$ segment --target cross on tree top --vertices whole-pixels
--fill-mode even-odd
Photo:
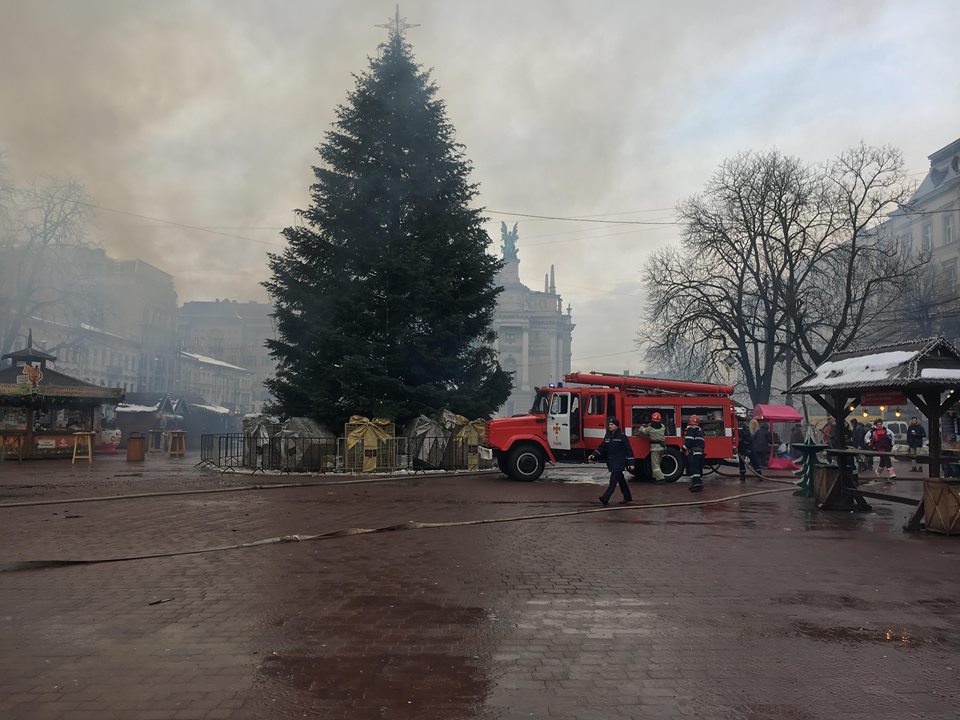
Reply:
[[[415,27],[419,27],[421,24],[415,24],[407,23],[405,18],[401,18],[399,14],[399,6],[397,3],[395,17],[386,23],[384,24],[377,24],[376,27],[386,28],[395,32],[399,35],[402,35],[404,30]]]

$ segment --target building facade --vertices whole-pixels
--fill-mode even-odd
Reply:
[[[250,412],[260,412],[271,397],[263,383],[275,375],[275,362],[264,342],[275,337],[273,320],[270,316],[274,306],[263,303],[225,300],[187,302],[180,309],[177,320],[178,334],[181,350],[214,358],[246,369],[251,372],[252,393]]]
[[[501,229],[503,244],[502,248],[504,265],[498,275],[497,283],[504,288],[498,298],[494,322],[498,355],[501,366],[513,376],[513,389],[511,395],[497,414],[507,416],[526,412],[532,405],[536,388],[560,381],[571,369],[571,349],[573,324],[570,305],[564,313],[561,296],[557,293],[554,266],[544,280],[543,292],[530,289],[520,281],[516,223],[510,232],[503,223]]]
[[[182,395],[202,398],[208,406],[224,408],[237,413],[248,413],[252,405],[252,379],[253,373],[246,369],[218,359],[194,353],[180,352],[177,365],[177,392]]]
[[[912,255],[929,259],[910,291],[915,296],[906,300],[906,311],[910,318],[910,336],[944,334],[955,340],[960,332],[958,272],[960,265],[960,138],[929,155],[930,168],[914,194],[906,205],[891,214],[885,229]]]
[[[139,382],[140,343],[136,340],[83,323],[78,327],[72,327],[65,324],[39,318],[32,318],[29,323],[38,347],[55,349],[57,357],[57,366],[60,371],[84,381],[102,387],[119,387],[125,392],[136,391]]]

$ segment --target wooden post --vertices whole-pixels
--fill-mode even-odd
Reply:
[[[940,422],[943,410],[941,406],[939,390],[930,390],[923,393],[923,398],[927,409],[929,454],[930,458],[929,467],[929,478],[939,478],[941,469],[942,441]]]
[[[948,395],[942,404],[940,398],[942,393],[940,389],[931,389],[918,394],[908,392],[908,397],[928,419],[928,437],[929,451],[928,480],[939,480],[941,472],[942,453],[941,418],[946,412],[960,398],[955,391],[953,395]],[[921,529],[925,514],[925,499],[921,498],[916,508],[904,527],[904,531],[911,531]],[[925,488],[924,497],[928,493]]]
[[[26,431],[22,441],[21,456],[33,457],[34,440],[33,435],[33,408],[28,405],[25,409]]]

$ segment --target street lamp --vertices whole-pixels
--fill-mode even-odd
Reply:
[[[727,372],[726,370],[728,384],[732,384],[732,375],[734,367],[737,363],[737,356],[733,353],[728,353],[726,357],[721,361],[727,366]]]

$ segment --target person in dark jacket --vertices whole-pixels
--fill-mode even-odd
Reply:
[[[687,469],[691,479],[690,492],[700,492],[703,488],[702,474],[705,442],[705,437],[703,431],[699,426],[699,417],[692,414],[689,418],[684,437],[684,445],[687,455]]]
[[[745,459],[750,457],[751,439],[751,434],[749,426],[746,421],[742,419],[738,421],[738,444],[737,449],[739,476],[741,482],[746,482],[746,466]]]
[[[608,488],[599,498],[600,503],[606,508],[618,484],[623,497],[622,504],[629,504],[632,500],[631,492],[624,476],[624,470],[634,466],[634,458],[628,437],[621,431],[619,421],[614,417],[609,417],[608,422],[608,428],[600,446],[588,457],[588,461],[597,460],[604,460],[611,474]]]
[[[851,436],[853,447],[860,450],[868,450],[866,443],[866,438],[868,430],[867,425],[854,418],[851,421]],[[858,471],[861,472],[872,470],[873,462],[872,456],[858,455],[856,457]]]
[[[754,432],[751,438],[750,455],[751,463],[757,472],[761,471],[768,463],[772,439],[769,427],[767,423],[761,423],[756,432]]]
[[[908,449],[912,464],[910,470],[912,472],[917,472],[922,469],[917,461],[917,456],[921,448],[926,437],[926,432],[915,415],[910,419],[906,434]]]

